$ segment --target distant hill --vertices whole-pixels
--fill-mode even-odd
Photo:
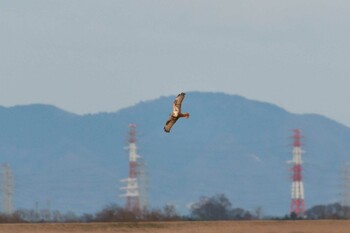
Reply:
[[[246,99],[239,96],[216,93],[189,92],[183,104],[183,110],[190,112],[191,116],[188,120],[182,119],[177,122],[170,134],[163,133],[163,126],[168,117],[174,96],[160,98],[140,103],[113,113],[90,114],[81,116],[66,112],[52,106],[44,105],[17,106],[8,108],[0,107],[0,162],[10,164],[14,177],[14,200],[15,208],[35,208],[35,203],[39,202],[39,208],[49,208],[80,213],[92,213],[113,202],[124,204],[124,200],[119,198],[121,184],[118,180],[127,177],[128,154],[126,150],[128,135],[128,123],[137,123],[138,151],[147,164],[149,175],[149,206],[160,207],[167,203],[173,204],[182,212],[186,212],[187,205],[198,200],[199,196],[209,196],[223,192],[232,202],[233,206],[252,210],[257,207],[262,207],[265,214],[280,215],[288,213],[289,209],[291,183],[288,160],[291,160],[292,129],[297,128],[302,129],[304,149],[304,175],[306,206],[337,201],[339,197],[341,180],[340,170],[343,162],[350,159],[350,129],[345,126],[325,117],[314,114],[292,114],[274,105]]]

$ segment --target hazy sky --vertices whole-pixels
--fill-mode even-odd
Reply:
[[[0,105],[7,106],[34,103],[48,103],[76,113],[91,113],[103,111],[114,111],[141,101],[176,94],[181,91],[211,91],[242,95],[248,98],[273,103],[295,113],[319,113],[350,126],[350,1],[330,0],[258,0],[254,1],[246,0],[161,0],[157,1],[149,0],[0,0]]]

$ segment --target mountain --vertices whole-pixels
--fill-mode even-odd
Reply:
[[[317,204],[334,202],[339,199],[341,179],[341,167],[344,162],[349,160],[350,143],[350,128],[325,117],[314,114],[294,114],[271,104],[246,99],[240,96],[216,93],[187,92],[182,109],[191,113],[190,119],[180,119],[169,134],[164,133],[163,127],[172,109],[173,96],[160,98],[140,103],[113,113],[104,113],[81,115],[69,113],[52,106],[39,104],[6,108],[0,106],[0,147],[1,163],[8,163],[11,168],[14,179],[14,208],[36,208],[36,202],[42,208],[49,208],[80,213],[92,213],[113,202],[123,205],[125,201],[119,197],[121,184],[119,180],[128,177],[128,152],[125,148],[128,143],[128,123],[136,123],[138,152],[147,164],[149,176],[149,207],[160,207],[166,204],[174,204],[180,212],[187,213],[187,206],[196,201],[202,196],[211,196],[218,193],[223,193],[230,199],[234,207],[240,207],[251,210],[257,207],[262,207],[265,214],[280,215],[289,213],[291,181],[288,160],[292,159],[292,139],[293,129],[298,128],[302,130],[304,170],[305,202],[307,207]]]

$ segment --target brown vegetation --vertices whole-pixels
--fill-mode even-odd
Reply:
[[[209,233],[213,232],[219,233],[349,233],[350,225],[350,221],[323,220],[325,221],[221,221],[199,222],[153,222],[131,223],[73,223],[69,224],[65,223],[43,224],[0,224],[0,233],[56,233],[60,232],[83,233],[87,232],[90,233],[119,232],[138,233],[142,232],[151,233]]]

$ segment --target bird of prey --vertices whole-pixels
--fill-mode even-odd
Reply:
[[[164,127],[164,131],[168,133],[169,133],[172,127],[176,122],[178,119],[182,117],[189,118],[189,113],[182,113],[181,110],[181,105],[183,100],[185,96],[185,93],[181,92],[175,99],[173,105],[173,112],[171,113],[169,118],[166,123]]]

